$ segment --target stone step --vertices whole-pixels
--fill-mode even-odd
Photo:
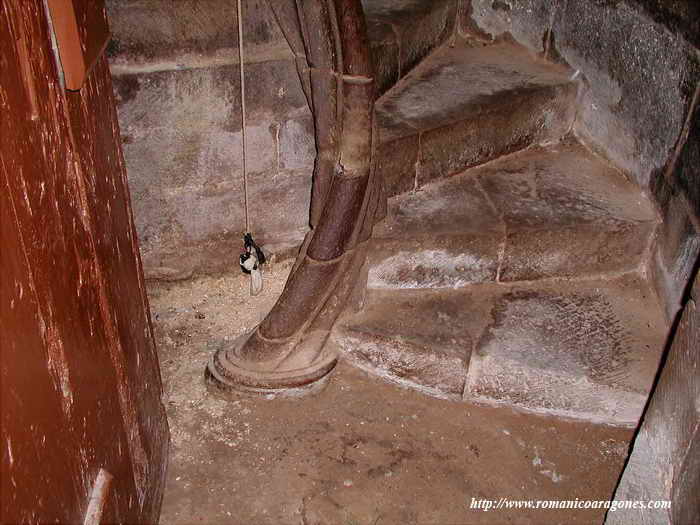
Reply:
[[[369,290],[363,311],[340,319],[332,338],[349,361],[372,374],[434,396],[455,400],[502,405],[543,414],[623,426],[634,426],[640,417],[662,353],[666,327],[660,307],[646,283],[637,276],[628,275],[612,280],[515,284],[479,284],[456,290]]]
[[[457,18],[457,3],[453,0],[432,0],[428,2],[420,0],[362,0],[365,13],[377,80],[377,89],[380,94],[384,93],[394,85],[425,58],[432,51],[444,43],[452,40],[455,34],[455,26]]]
[[[488,281],[507,282],[617,274],[635,270],[640,264],[657,221],[653,205],[620,172],[598,158],[572,139],[544,147],[536,146],[428,185],[416,191],[389,199],[387,219],[375,227],[368,279],[368,288],[455,288]]]
[[[390,195],[395,195],[423,185],[429,181],[456,173],[534,144],[556,141],[566,134],[573,122],[577,84],[567,68],[547,62],[520,47],[507,43],[476,47],[460,39],[452,47],[444,46],[435,51],[377,102],[377,114],[381,138],[378,167],[387,184]]]

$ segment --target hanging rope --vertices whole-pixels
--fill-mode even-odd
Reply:
[[[245,232],[244,239],[244,252],[240,255],[239,262],[242,271],[250,276],[250,292],[252,296],[258,295],[262,290],[263,286],[261,266],[267,261],[263,252],[252,238],[250,223],[247,169],[246,103],[245,88],[245,60],[243,30],[242,0],[237,0],[238,39],[239,49],[240,95],[241,99],[242,149],[242,173],[244,193]]]
[[[242,133],[242,171],[244,191],[245,225],[245,233],[251,233],[249,217],[248,188],[247,179],[246,152],[247,154],[246,143],[246,109],[245,86],[244,63],[244,50],[243,31],[242,8],[242,0],[237,0],[238,41],[239,45],[239,60],[240,82],[241,111]]]

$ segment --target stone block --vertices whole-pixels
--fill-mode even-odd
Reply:
[[[388,218],[374,228],[374,239],[409,239],[440,235],[459,234],[488,235],[502,237],[503,225],[498,212],[493,206],[482,189],[477,179],[469,174],[443,180],[412,193],[398,196],[388,201]]]
[[[416,172],[419,155],[419,141],[416,134],[381,143],[377,149],[377,173],[384,181],[388,197],[404,193],[414,188],[416,181]]]
[[[696,50],[682,38],[656,23],[643,11],[630,2],[609,2],[582,0],[572,0],[556,15],[552,31],[553,53],[579,72],[586,86],[581,99],[575,130],[580,136],[600,150],[618,166],[632,175],[642,188],[648,187],[652,174],[664,167],[676,143],[688,111],[694,90],[700,80],[700,62]]]
[[[205,189],[183,188],[154,197],[152,191],[133,201],[146,278],[184,278],[196,274],[216,274],[236,269],[238,255],[242,249],[242,237],[245,230],[245,220],[242,188],[227,185],[215,193]],[[308,226],[310,187],[307,172],[283,172],[274,177],[260,174],[251,177],[249,189],[251,216],[251,227],[257,242],[266,245],[300,245]]]
[[[113,37],[108,49],[108,55],[112,61],[121,64],[138,64],[172,62],[176,63],[202,56],[212,57],[225,55],[237,61],[238,36],[236,3],[225,0],[106,0],[106,6],[110,27]],[[291,54],[277,23],[265,0],[243,0],[245,42],[252,48],[272,45]]]
[[[456,3],[452,0],[434,0],[425,4],[424,10],[413,12],[408,11],[406,15],[396,20],[400,37],[400,76],[404,76],[421,62],[431,51],[447,41],[454,35],[456,19]]]
[[[665,322],[654,296],[638,278],[626,278],[615,281],[592,281],[580,283],[556,283],[514,287],[497,299],[491,312],[492,321],[482,334],[472,354],[465,393],[465,400],[492,404],[503,404],[538,413],[622,426],[634,427],[638,423],[654,378],[662,351],[665,334]]]
[[[400,80],[399,60],[399,42],[396,34],[391,24],[381,20],[367,18],[367,24],[376,81],[375,84],[378,94],[383,94]]]
[[[631,452],[614,496],[615,500],[668,500],[672,506],[667,509],[624,509],[608,513],[605,523],[609,525],[620,525],[631,523],[665,524],[670,523],[696,523],[700,518],[700,509],[696,495],[700,489],[700,444],[700,435],[698,423],[698,400],[700,396],[700,375],[696,372],[700,366],[700,311],[697,306],[700,299],[700,279],[696,278],[694,287],[672,339],[669,352],[632,447]]]
[[[551,25],[554,15],[562,3],[546,0],[460,0],[459,13],[460,32],[465,36],[485,40],[496,40],[510,38],[536,52],[544,54],[546,50],[547,34]]]
[[[454,33],[456,18],[456,3],[452,0],[436,0],[429,2],[393,0],[362,0],[368,25],[368,30],[375,61],[375,68],[378,78],[377,87],[380,94],[386,92],[435,49],[447,41]]]
[[[372,289],[452,289],[461,288],[475,283],[495,281],[499,264],[499,254],[501,243],[501,235],[454,234],[456,235],[427,235],[423,238],[401,239],[383,239],[375,241],[368,260],[370,267],[367,286]]]
[[[565,68],[541,62],[521,48],[506,43],[487,47],[475,48],[462,45],[437,51],[398,86],[383,96],[378,102],[377,109],[381,140],[386,143],[420,133],[418,184],[422,184],[431,180],[449,175],[539,142],[557,140],[568,131],[573,121],[577,85],[571,82]],[[387,151],[390,158],[401,154],[390,147],[380,149],[380,157]],[[406,139],[396,145],[412,147]],[[399,160],[405,162],[403,155]]]
[[[244,228],[241,124],[237,65],[211,68],[118,75],[114,77],[123,145],[146,275],[174,278],[195,273],[219,272],[230,267],[237,254]],[[258,241],[276,245],[298,243],[307,226],[313,162],[313,136],[309,128],[310,116],[293,61],[252,63],[246,71],[249,84],[265,87],[248,92],[247,161],[254,232]]]
[[[472,289],[468,291],[450,292],[403,291],[399,294],[382,291],[373,291],[369,295],[365,309],[360,313],[340,321],[332,336],[334,341],[343,351],[346,359],[370,373],[392,382],[413,388],[432,396],[456,400],[461,399],[466,377],[466,371],[473,345],[479,334],[488,321],[484,305],[492,301],[493,291],[488,290],[484,292]]]
[[[650,264],[650,276],[658,296],[663,303],[668,321],[672,322],[681,305],[681,301],[687,285],[700,256],[700,233],[690,215],[686,201],[679,193],[669,199],[666,207],[663,211],[663,222],[660,227],[653,249]]]
[[[640,264],[651,234],[658,221],[652,204],[642,197],[638,190],[616,170],[601,161],[576,142],[566,142],[547,148],[535,148],[474,170],[484,189],[503,216],[507,235],[500,277],[502,281],[530,280],[556,276],[569,277],[635,270]]]
[[[278,138],[279,156],[279,169],[305,170],[312,172],[316,155],[316,150],[314,136],[314,125],[313,120],[310,116],[299,119],[290,119],[280,125]]]
[[[536,91],[522,94],[504,93],[502,101],[491,106],[488,112],[473,115],[468,119],[424,132],[421,137],[421,162],[419,174],[419,185],[441,177],[456,173],[535,144],[559,140],[569,129],[574,117],[573,105],[576,91],[574,84],[543,88]]]

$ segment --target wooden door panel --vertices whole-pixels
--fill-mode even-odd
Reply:
[[[43,6],[40,1],[3,1],[0,13],[0,112],[2,239],[2,352],[0,361],[2,376],[2,522],[50,522],[81,523],[97,472],[103,467],[114,477],[101,523],[149,523],[158,518],[167,446],[167,425],[160,399],[161,387],[118,138],[109,73],[102,57],[81,91],[69,95],[60,89]]]
[[[125,168],[119,141],[119,129],[108,66],[106,58],[102,57],[96,64],[83,89],[76,93],[67,93],[67,99],[72,133],[78,146],[76,153],[82,175],[87,211],[104,294],[103,305],[109,305],[104,313],[110,333],[113,364],[130,389],[122,391],[123,412],[133,433],[130,439],[132,455],[138,459],[134,464],[136,480],[140,498],[149,501],[154,499],[147,493],[149,476],[148,465],[165,465],[163,442],[144,439],[143,435],[154,435],[164,424],[160,395],[162,387],[152,335],[144,282],[129,199]],[[156,416],[138,418],[139,414]]]

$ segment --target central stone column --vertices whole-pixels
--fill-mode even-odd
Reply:
[[[206,374],[209,384],[221,390],[264,394],[300,395],[320,388],[336,364],[338,355],[326,343],[331,330],[356,283],[365,259],[366,245],[376,220],[385,213],[385,199],[381,182],[375,175],[373,156],[376,134],[373,120],[375,88],[364,16],[360,0],[270,0],[270,4],[296,56],[300,77],[314,117],[317,154],[314,170],[310,218],[311,230],[306,238],[281,296],[263,322],[253,331],[239,338],[233,345],[220,348],[208,364]]]

